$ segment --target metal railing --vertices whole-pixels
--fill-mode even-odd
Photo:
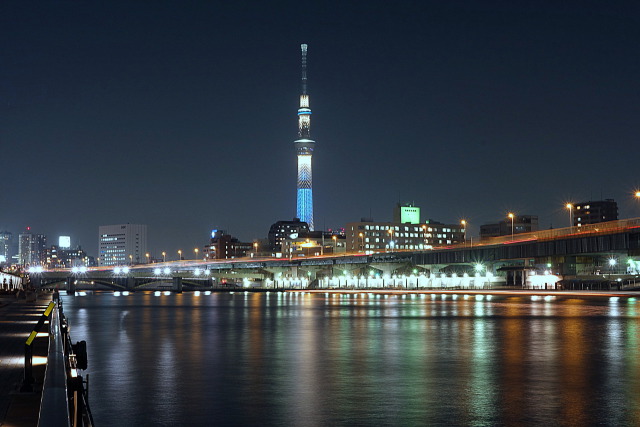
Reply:
[[[64,347],[64,342],[60,322],[60,315],[59,310],[54,309],[50,320],[49,343],[48,357],[43,388],[38,426],[44,427],[65,426],[71,426],[68,408],[69,406],[67,388],[66,365]]]
[[[592,235],[619,233],[627,231],[634,228],[640,228],[640,218],[627,219],[612,221],[581,226],[577,226],[523,233],[505,236],[487,238],[482,240],[473,246],[491,245],[495,244],[525,241],[535,240],[540,241],[556,239],[566,237],[574,238],[575,237],[582,237]]]
[[[76,427],[89,427],[94,425],[88,402],[88,374],[86,382],[78,373],[78,369],[87,369],[86,344],[82,341],[73,345],[70,337],[68,324],[63,312],[61,301],[56,293],[53,297],[57,304],[51,316],[50,325],[49,351],[41,402],[38,426],[43,427],[71,426]]]

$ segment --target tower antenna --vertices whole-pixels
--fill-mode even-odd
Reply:
[[[302,90],[302,94],[305,95],[307,94],[307,44],[302,44],[301,47],[302,54],[301,63],[301,74],[302,78],[301,82],[302,84],[301,88]]]

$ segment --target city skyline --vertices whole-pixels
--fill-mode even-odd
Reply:
[[[452,223],[464,218],[475,235],[481,224],[500,220],[509,212],[539,215],[541,229],[567,225],[566,203],[613,198],[619,203],[621,218],[640,216],[640,208],[632,193],[640,186],[632,153],[638,133],[637,72],[638,6],[633,3],[561,5],[545,1],[534,6],[512,5],[508,2],[441,4],[430,2],[393,6],[374,1],[366,8],[311,5],[302,13],[286,1],[277,6],[186,5],[170,2],[154,8],[123,2],[95,5],[37,3],[37,8],[9,1],[0,6],[3,64],[0,70],[0,141],[5,159],[12,159],[3,189],[0,227],[18,234],[26,225],[49,236],[68,235],[92,254],[97,246],[97,226],[108,224],[148,223],[150,248],[169,251],[205,244],[211,228],[222,228],[246,241],[266,237],[270,223],[290,219],[296,202],[292,191],[296,160],[287,142],[294,131],[290,116],[299,93],[296,50],[302,41],[313,46],[314,132],[324,148],[316,154],[316,229],[334,228],[370,215],[377,221],[389,220],[395,202],[415,201],[425,217]]]

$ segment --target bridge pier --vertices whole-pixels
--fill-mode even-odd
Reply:
[[[126,289],[131,292],[133,292],[135,289],[135,278],[133,277],[127,277],[126,284]]]
[[[172,291],[178,293],[182,293],[182,277],[178,276],[174,277],[173,276]]]
[[[67,285],[67,294],[70,295],[75,295],[76,289],[76,285],[75,281],[76,281],[75,277],[67,277],[66,281]]]

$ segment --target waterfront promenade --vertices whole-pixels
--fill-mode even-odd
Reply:
[[[48,321],[42,328],[34,342],[34,351],[33,370],[35,381],[33,393],[20,393],[24,372],[24,349],[26,340],[44,311],[51,298],[50,293],[40,295],[35,302],[27,302],[24,298],[18,299],[13,295],[0,295],[0,426],[36,426],[38,421],[42,381],[46,364],[46,359],[48,339]]]

